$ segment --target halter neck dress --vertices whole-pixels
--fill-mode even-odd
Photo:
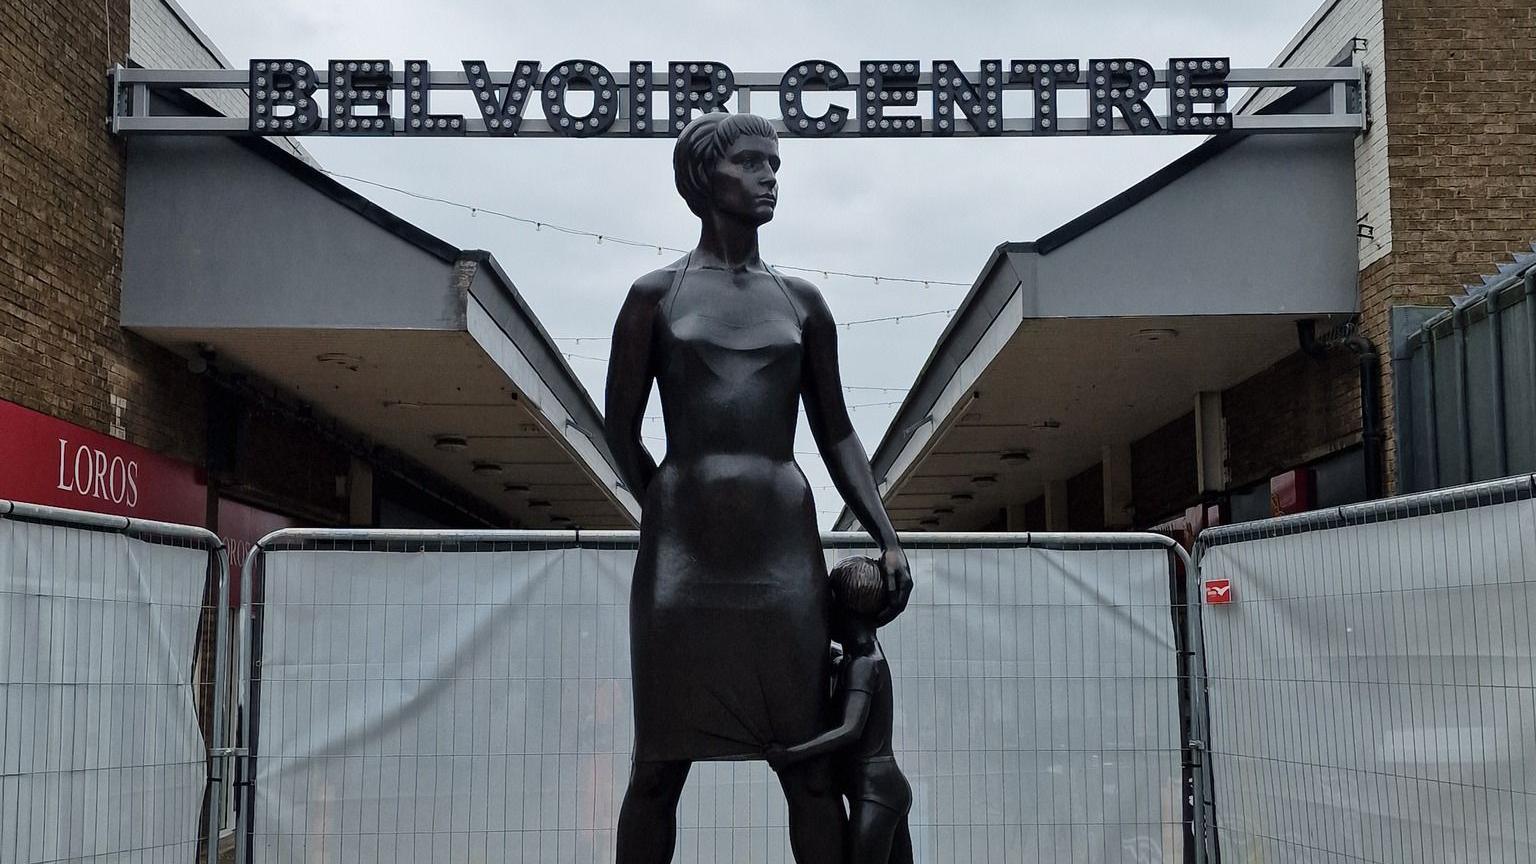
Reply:
[[[802,378],[804,313],[779,275],[768,269],[778,289],[769,300],[743,307],[736,297],[689,290],[691,254],[680,262],[655,317],[652,355],[667,431],[668,453],[647,487],[630,606],[636,759],[642,762],[758,758],[768,743],[795,743],[815,737],[826,725],[830,599],[811,489],[795,461],[793,450]]]

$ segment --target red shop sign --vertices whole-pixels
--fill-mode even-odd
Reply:
[[[245,562],[255,544],[263,537],[272,532],[280,529],[301,526],[296,520],[222,497],[218,500],[218,532],[228,551],[230,570],[228,603],[233,607],[238,606],[241,598],[241,581]]]
[[[206,513],[206,488],[192,465],[0,399],[0,498],[65,508],[192,525],[203,525]]]

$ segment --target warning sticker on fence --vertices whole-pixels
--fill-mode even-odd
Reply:
[[[1209,605],[1215,605],[1228,604],[1232,602],[1232,587],[1230,579],[1214,579],[1204,582],[1205,602]]]

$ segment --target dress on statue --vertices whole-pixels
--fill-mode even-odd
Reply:
[[[794,441],[802,377],[804,313],[781,278],[772,271],[772,302],[763,302],[764,282],[749,302],[745,291],[688,285],[704,278],[688,271],[691,256],[679,262],[654,318],[652,358],[668,432],[668,453],[647,486],[630,607],[637,761],[685,761],[758,758],[768,744],[805,741],[826,729],[830,598],[811,488],[794,460]]]

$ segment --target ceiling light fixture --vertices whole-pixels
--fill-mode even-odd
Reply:
[[[468,440],[465,436],[452,434],[439,434],[434,436],[434,447],[439,450],[449,452],[455,452],[467,449],[468,445]]]
[[[1150,343],[1156,343],[1173,340],[1179,336],[1179,332],[1171,328],[1147,328],[1137,331],[1135,338],[1140,341]]]
[[[998,481],[997,475],[981,475],[972,477],[971,482],[975,485],[981,487],[988,487],[996,484]]]
[[[1010,464],[1019,464],[1030,461],[1031,455],[1030,451],[1021,449],[1022,450],[1006,451],[1000,454],[1000,460],[1005,463]]]
[[[472,470],[475,474],[483,476],[490,475],[495,475],[503,473],[503,466],[499,463],[487,461],[478,461],[473,464]]]
[[[327,352],[315,356],[318,363],[340,366],[354,372],[358,370],[363,363],[363,358],[359,356],[340,352]]]
[[[508,483],[503,485],[503,491],[508,493],[517,494],[526,493],[530,491],[528,486],[522,484],[512,483]]]
[[[974,494],[967,492],[960,492],[949,496],[951,501],[962,502],[974,500]]]

